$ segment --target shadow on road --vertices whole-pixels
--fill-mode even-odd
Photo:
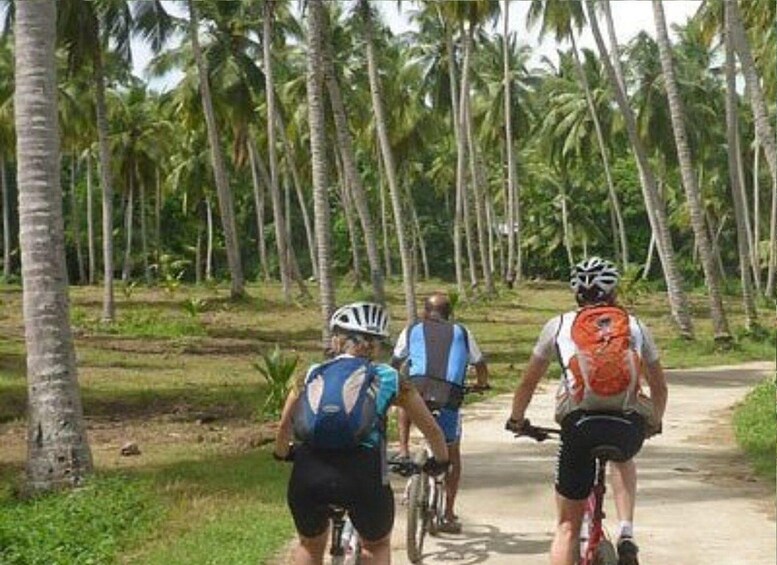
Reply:
[[[512,532],[505,532],[493,526],[482,524],[478,525],[467,526],[462,534],[448,538],[437,538],[438,551],[431,552],[425,555],[423,561],[427,563],[456,563],[460,565],[473,565],[489,561],[500,563],[499,556],[516,555],[541,555],[546,553],[552,538],[551,534],[541,535],[534,534],[530,535]]]

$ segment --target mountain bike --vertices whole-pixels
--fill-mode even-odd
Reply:
[[[390,466],[394,472],[409,478],[405,488],[404,498],[407,508],[406,543],[408,560],[412,563],[420,562],[422,556],[425,537],[427,533],[432,536],[436,535],[445,516],[446,506],[446,495],[445,474],[434,477],[424,472],[423,468],[428,458],[432,456],[430,448],[426,446],[416,454],[411,462],[391,462]],[[491,387],[464,386],[461,391],[463,395],[474,393],[482,393]],[[438,416],[440,407],[426,404],[434,416]]]
[[[361,545],[359,536],[350,519],[345,509],[334,505],[329,506],[329,516],[331,523],[331,540],[329,553],[331,557],[331,565],[359,565],[361,562]]]
[[[596,478],[586,503],[586,508],[580,532],[580,556],[577,565],[618,565],[618,557],[617,552],[612,542],[608,537],[603,526],[605,515],[603,504],[606,491],[605,478],[607,462],[611,460],[623,460],[622,454],[619,448],[609,445],[602,445],[592,450],[591,454],[594,458],[596,463]],[[515,433],[515,437],[528,436],[539,442],[546,441],[551,435],[560,436],[561,429],[540,427],[531,425],[529,420],[525,420],[521,430]]]

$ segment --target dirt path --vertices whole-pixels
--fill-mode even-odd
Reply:
[[[734,367],[669,372],[670,398],[663,435],[649,442],[638,457],[639,477],[636,535],[641,547],[642,565],[764,565],[775,562],[774,487],[755,480],[735,446],[729,425],[731,408],[754,385],[775,369],[771,363],[753,363]],[[501,430],[509,409],[510,396],[501,396],[466,409],[463,444],[464,472],[458,508],[464,527],[463,534],[426,539],[424,563],[546,565],[547,555],[554,525],[553,478],[556,445],[516,439]],[[551,424],[553,387],[547,384],[535,397],[527,415],[537,424]],[[405,507],[398,506],[393,543],[395,564],[408,563],[405,552]],[[608,525],[616,526],[614,509],[610,506]],[[401,496],[403,484],[398,482],[396,492]]]

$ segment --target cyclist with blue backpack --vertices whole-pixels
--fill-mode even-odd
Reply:
[[[484,390],[489,388],[487,366],[483,355],[469,330],[461,324],[451,322],[452,308],[448,295],[436,291],[425,300],[423,320],[410,325],[402,331],[395,346],[392,364],[397,368],[406,362],[406,368],[411,380],[429,407],[434,410],[436,420],[445,435],[450,457],[451,467],[446,478],[446,494],[445,515],[439,527],[440,531],[448,533],[461,533],[461,525],[455,513],[455,502],[462,470],[460,449],[461,429],[461,415],[459,409],[462,403],[468,366],[473,365],[476,370],[477,385],[473,388]],[[410,423],[406,415],[399,411],[399,436],[400,446],[396,461],[409,460],[409,437]]]
[[[557,529],[551,548],[551,564],[556,565],[572,565],[575,561],[586,501],[595,479],[595,464],[592,449],[604,445],[617,447],[620,452],[619,458],[610,461],[612,486],[620,525],[617,545],[619,565],[638,565],[638,548],[634,540],[633,520],[637,481],[636,465],[633,458],[639,452],[646,437],[659,432],[667,401],[667,387],[658,351],[650,333],[641,321],[616,304],[616,295],[619,273],[611,262],[593,256],[575,265],[571,272],[570,285],[578,304],[578,309],[553,318],[544,326],[514,397],[511,415],[506,424],[506,430],[521,433],[525,412],[537,386],[554,357],[560,362],[562,373],[556,398],[556,420],[561,426],[561,439],[556,468]],[[643,377],[651,390],[649,398],[642,392]]]
[[[448,453],[443,435],[418,393],[390,365],[372,362],[379,355],[382,342],[389,338],[387,310],[377,304],[361,302],[343,306],[335,312],[330,321],[334,359],[310,367],[299,391],[290,394],[284,407],[276,440],[274,455],[279,460],[294,460],[286,497],[301,541],[293,556],[295,565],[322,564],[328,537],[330,507],[334,505],[346,510],[362,541],[362,563],[384,565],[390,563],[390,540],[394,517],[394,499],[388,479],[386,453],[386,414],[391,405],[401,406],[428,439],[433,454],[424,469],[433,476],[443,473],[448,469]],[[290,444],[293,435],[296,442],[292,451]]]

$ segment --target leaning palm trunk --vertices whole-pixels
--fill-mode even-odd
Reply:
[[[583,87],[589,112],[592,119],[607,184],[610,207],[614,217],[620,246],[620,251],[622,266],[625,271],[629,261],[628,246],[623,217],[611,173],[606,145],[588,81],[581,63],[573,30],[569,32],[572,45],[573,57],[577,73]]]
[[[356,159],[350,132],[348,128],[347,116],[340,89],[335,72],[331,43],[326,40],[324,58],[326,82],[329,98],[333,113],[338,143],[344,171],[344,179],[350,189],[350,194],[356,207],[364,236],[371,276],[374,298],[377,302],[384,303],[385,297],[383,275],[373,223],[369,209],[366,192],[357,168]],[[327,29],[327,39],[329,34]]]
[[[693,326],[689,313],[687,297],[682,287],[682,279],[676,263],[674,251],[663,202],[656,187],[656,182],[643,144],[638,134],[634,115],[627,100],[625,91],[621,88],[598,26],[593,0],[585,0],[590,24],[602,60],[614,90],[616,101],[623,116],[628,134],[636,159],[645,203],[652,230],[656,235],[656,245],[667,285],[668,297],[672,314],[682,336],[691,339],[693,338]]]
[[[312,224],[303,192],[296,163],[296,156],[294,151],[294,147],[290,142],[286,133],[285,126],[280,109],[277,109],[278,128],[286,157],[285,161],[292,178],[297,199],[302,215],[309,251],[312,271],[314,279],[318,279],[318,267],[316,259],[316,244]]]
[[[736,0],[725,0],[726,13],[731,22],[725,22],[730,26],[729,30],[736,52],[741,63],[741,69],[745,79],[754,117],[756,134],[760,143],[763,147],[764,152],[773,182],[777,182],[777,144],[774,131],[770,123],[766,105],[745,29],[740,14],[738,5]]]
[[[354,276],[354,290],[360,290],[362,285],[361,276],[361,256],[359,252],[359,236],[354,217],[349,183],[344,174],[342,160],[339,154],[339,148],[335,148],[335,153],[334,160],[336,167],[340,197],[346,222],[347,232],[351,243],[352,263],[352,268]]]
[[[258,178],[258,158],[255,141],[251,138],[248,142],[249,161],[251,169],[252,184],[256,215],[257,229],[257,244],[260,263],[260,269],[263,279],[267,281],[270,280],[270,276],[268,263],[264,225],[264,208],[265,196]]]
[[[210,199],[205,198],[206,210],[207,238],[206,249],[206,263],[205,276],[207,282],[213,279],[213,251],[214,231],[214,227],[212,205]]]
[[[396,168],[388,134],[387,121],[384,110],[373,39],[373,26],[371,9],[367,0],[360,0],[359,6],[363,17],[369,79],[373,111],[384,165],[384,169],[388,182],[391,199],[403,273],[403,280],[407,317],[408,322],[413,322],[416,318],[415,289],[413,274],[411,251],[408,244],[404,218],[402,211],[400,195],[396,174]]]
[[[668,33],[663,8],[660,0],[653,0],[653,5],[661,63],[666,87],[672,125],[683,184],[686,194],[691,218],[691,222],[700,256],[708,292],[713,327],[716,340],[730,341],[731,337],[723,305],[720,286],[713,253],[707,234],[701,195],[694,170],[687,138],[685,113],[677,84]]]
[[[775,274],[777,270],[777,181],[773,181],[772,190],[770,221],[769,256],[767,276],[767,282],[764,294],[768,297],[774,297],[775,293]]]
[[[382,166],[380,158],[377,158],[377,164],[380,199],[381,221],[381,225],[383,249],[385,264],[385,273],[388,278],[392,277],[392,271],[391,254],[389,230],[390,224],[390,219],[387,211],[386,198],[387,187],[382,172]]]
[[[86,434],[77,376],[75,353],[70,326],[59,164],[59,142],[55,53],[56,3],[52,0],[30,0],[16,4],[15,37],[15,116],[19,196],[20,238],[28,383],[28,441],[27,472],[31,491],[47,491],[62,487],[80,485],[92,469],[92,460]]]
[[[139,208],[141,235],[141,249],[144,272],[144,276],[146,284],[151,285],[151,274],[149,266],[148,257],[147,228],[146,213],[145,183],[142,178],[138,178],[139,184]]]
[[[104,76],[101,51],[97,49],[94,54],[95,103],[99,150],[100,180],[102,187],[102,215],[104,281],[102,321],[111,323],[115,318],[115,310],[113,281],[114,277],[113,248],[113,188],[111,174],[110,151],[108,136],[109,131],[105,98],[105,80]]]
[[[319,276],[319,283],[322,319],[322,336],[324,348],[329,346],[329,320],[335,308],[335,289],[332,278],[332,261],[330,237],[331,225],[327,190],[328,186],[326,156],[326,128],[324,111],[323,86],[324,77],[323,60],[323,44],[325,20],[324,6],[322,0],[309,0],[307,70],[307,94],[310,134],[312,175],[314,194],[314,210]]]
[[[288,241],[278,178],[278,163],[276,151],[274,82],[273,77],[273,67],[271,53],[272,46],[273,0],[265,0],[264,4],[263,31],[263,48],[265,87],[267,110],[267,140],[270,174],[270,191],[273,211],[280,276],[283,290],[284,300],[289,303],[291,296]]]
[[[734,47],[732,12],[732,3],[727,0],[725,7],[725,24],[724,28],[726,59],[725,63],[726,81],[726,123],[729,176],[736,223],[737,241],[746,327],[751,330],[757,322],[757,316],[752,289],[751,275],[749,265],[749,256],[743,207],[744,205],[738,171],[738,145],[737,141],[738,127]]]
[[[225,164],[214,111],[206,65],[199,43],[198,30],[199,22],[194,0],[188,0],[190,19],[189,28],[194,56],[196,62],[203,108],[207,128],[214,179],[217,191],[228,265],[231,276],[231,286],[230,291],[232,298],[237,298],[245,294],[244,281],[236,229],[233,199],[227,177]]]

